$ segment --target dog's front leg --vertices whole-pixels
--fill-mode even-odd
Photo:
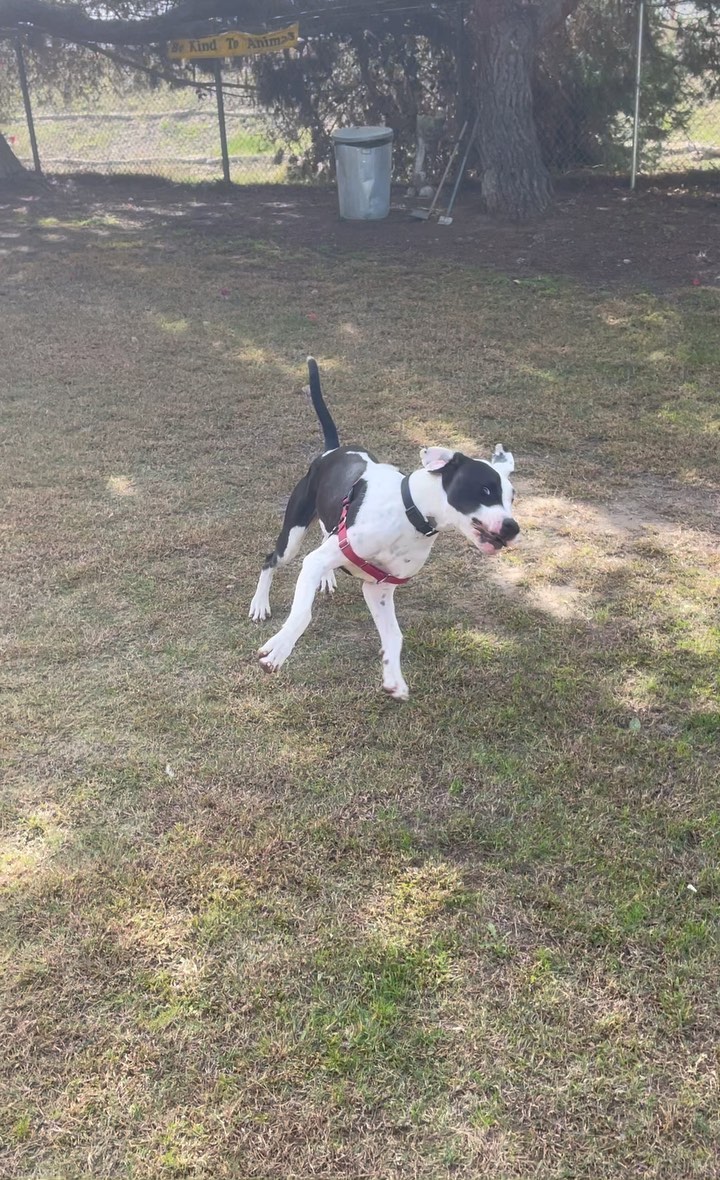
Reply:
[[[312,619],[312,604],[319,585],[329,577],[333,570],[341,565],[343,559],[336,536],[332,535],[320,546],[305,557],[296,585],[291,612],[280,631],[263,645],[259,652],[261,665],[268,671],[277,671],[291,654],[296,643]]]
[[[403,637],[396,618],[394,600],[395,586],[387,583],[372,584],[363,583],[363,594],[380,636],[382,647],[381,651],[383,659],[383,690],[397,700],[408,700],[409,690],[401,672],[400,659]]]

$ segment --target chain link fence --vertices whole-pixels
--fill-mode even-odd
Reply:
[[[213,181],[223,176],[217,103],[214,86],[201,81],[197,86],[173,86],[162,82],[150,89],[120,89],[106,86],[90,98],[76,99],[60,109],[33,97],[33,117],[42,169],[49,174],[139,174],[181,182]],[[225,120],[231,179],[236,183],[279,183],[293,179],[294,154],[290,145],[278,143],[262,110],[257,106],[252,88],[238,75],[228,76],[223,81]],[[15,103],[4,113],[0,106],[0,129],[23,164],[32,169],[30,136],[18,84],[15,88]],[[6,53],[8,89],[12,97],[12,61]]]
[[[669,132],[661,144],[646,151],[645,171],[679,171],[702,169],[720,169],[720,99],[708,101],[699,96],[686,104],[686,120],[682,126]]]
[[[648,177],[677,173],[720,170],[720,99],[708,99],[698,87],[694,93],[686,94],[680,103],[653,122],[646,119],[639,129],[638,156],[638,173]],[[587,171],[624,177],[631,174],[633,135],[633,118],[631,112],[621,112],[604,124],[592,117],[583,118],[582,112],[563,110],[558,103],[558,108],[541,111],[538,116],[538,127],[542,151],[552,173],[558,175]]]
[[[62,108],[33,93],[33,112],[41,165],[47,174],[139,174],[181,182],[215,181],[223,175],[216,96],[213,83],[198,72],[197,84],[182,86],[159,82],[151,88],[137,85],[137,76],[128,72],[126,84],[106,85],[86,98],[76,98]],[[659,109],[647,75],[645,116],[640,135],[639,171],[645,175],[720,169],[720,98],[712,99],[699,81],[685,87],[672,109]],[[536,107],[541,144],[554,174],[587,169],[621,176],[629,173],[633,123],[631,109],[607,119],[606,112],[574,106],[572,97],[563,105],[561,89],[556,88],[546,103],[541,95]],[[287,143],[257,102],[250,74],[226,68],[222,73],[230,178],[235,183],[283,183],[306,179],[302,145]],[[12,41],[0,42],[0,130],[24,165],[32,168],[32,154]],[[645,98],[641,87],[641,111]],[[668,44],[673,36],[669,25]]]

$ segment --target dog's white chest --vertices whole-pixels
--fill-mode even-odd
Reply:
[[[367,486],[364,498],[354,523],[348,534],[355,552],[365,560],[369,561],[395,577],[410,578],[419,572],[429,557],[434,539],[419,533],[406,517],[399,490],[403,475],[395,469],[385,465],[373,464],[366,473]],[[352,570],[362,576],[361,570]]]

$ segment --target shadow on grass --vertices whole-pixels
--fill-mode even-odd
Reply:
[[[47,330],[31,350],[7,349],[3,676],[6,719],[2,854],[7,1017],[3,1127],[8,1174],[271,1175],[544,1175],[605,1178],[637,1166],[679,1176],[712,1162],[718,1117],[712,1094],[717,1005],[713,979],[717,891],[717,642],[709,498],[718,481],[704,404],[714,352],[705,339],[715,297],[700,293],[678,307],[579,295],[553,283],[519,287],[493,276],[421,272],[283,256],[276,244],[230,242],[226,254],[189,250],[163,265],[77,251],[71,266],[33,270],[4,320],[24,340],[40,305]],[[427,571],[397,599],[413,700],[404,708],[382,697],[376,635],[357,587],[342,581],[278,679],[263,676],[252,655],[261,633],[244,618],[261,560],[295,476],[316,451],[315,423],[293,390],[310,347],[324,360],[329,399],[345,431],[404,466],[420,441],[514,446],[526,549],[491,566],[442,538]],[[277,583],[276,615],[289,604],[293,573]],[[696,408],[676,404],[666,387],[682,388]]]
[[[654,1107],[630,1104],[618,1115],[614,1096],[652,1086],[706,1120],[705,1071],[691,1066],[713,1043],[716,1013],[706,987],[717,893],[717,710],[683,703],[715,682],[717,657],[677,646],[672,612],[661,613],[646,579],[621,569],[596,584],[595,605],[615,604],[617,616],[601,625],[553,619],[519,599],[497,604],[486,587],[483,619],[453,603],[427,614],[420,587],[412,596],[406,660],[415,698],[406,708],[372,695],[362,680],[376,673],[375,638],[348,641],[348,627],[314,627],[283,679],[250,678],[239,695],[222,691],[223,663],[198,686],[180,686],[173,673],[124,691],[125,722],[135,725],[174,702],[160,731],[167,764],[138,755],[129,766],[100,760],[45,786],[57,813],[22,817],[25,843],[51,845],[6,894],[6,936],[13,951],[7,1030],[17,1032],[8,1061],[20,1078],[42,1071],[31,1097],[9,1097],[9,1111],[34,1126],[22,1158],[50,1161],[71,1126],[74,1152],[119,1150],[121,1160],[198,1159],[213,1112],[225,1111],[222,1152],[252,1175],[268,1174],[288,1152],[297,1167],[367,1157],[363,1123],[404,1160],[451,1158],[470,1175],[489,1162],[472,1129],[493,1128],[506,1169],[517,1151],[533,1152],[538,1100],[558,1121],[547,1141],[584,1176],[611,1174],[581,1128],[590,1110],[596,1130],[620,1125],[631,1141],[614,1146],[612,1166],[652,1156],[659,1115]],[[132,1071],[140,1125],[128,1128],[125,1093],[106,1072],[119,1054]],[[665,1156],[677,1167],[707,1142],[699,1122]],[[640,671],[655,681],[644,708],[621,699],[629,677]],[[351,632],[365,608],[354,599],[335,604]],[[256,1163],[247,1167],[247,1137],[263,1125],[267,1132]],[[288,1110],[304,1129],[301,1143],[287,1142],[280,1113]],[[591,1054],[596,1081],[578,1090],[575,1070]],[[49,1125],[49,1092],[64,1094]],[[91,1114],[100,1095],[105,1109],[101,1126]],[[237,1103],[251,1108],[237,1125]]]

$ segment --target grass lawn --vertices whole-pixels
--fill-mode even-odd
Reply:
[[[214,91],[204,91],[201,99],[193,89],[142,91],[121,95],[109,89],[93,102],[81,97],[59,109],[57,103],[45,103],[37,95],[35,102],[36,132],[41,160],[45,172],[134,172],[163,176],[176,180],[210,180],[222,177],[221,151]],[[282,182],[287,168],[274,162],[276,147],[268,141],[262,116],[251,108],[242,92],[232,90],[233,75],[229,74],[226,95],[226,129],[234,183]],[[32,168],[32,156],[28,129],[18,92],[14,109],[5,112],[0,130],[14,139],[14,150],[27,165]]]
[[[701,102],[693,106],[686,126],[672,133],[667,140],[653,148],[652,144],[646,145],[644,152],[647,157],[644,163],[649,172],[687,168],[717,170],[720,154],[720,99]]]
[[[718,292],[696,287],[669,297],[594,289],[540,276],[519,281],[461,263],[268,245],[241,223],[222,236],[160,228],[131,236],[111,218],[86,224],[48,220],[33,253],[8,247],[0,276],[2,563],[0,874],[2,905],[0,1172],[22,1180],[306,1179],[706,1178],[716,1173],[718,1135],[718,922],[720,821],[718,563]],[[318,355],[341,434],[410,469],[422,443],[450,444],[484,455],[498,439],[514,450],[522,547],[491,562],[443,536],[424,574],[397,595],[411,701],[400,706],[381,695],[377,637],[357,585],[344,577],[279,676],[264,676],[252,653],[290,606],[294,574],[277,575],[272,622],[257,628],[246,617],[261,561],[274,539],[286,497],[321,440],[301,386],[307,350]]]

